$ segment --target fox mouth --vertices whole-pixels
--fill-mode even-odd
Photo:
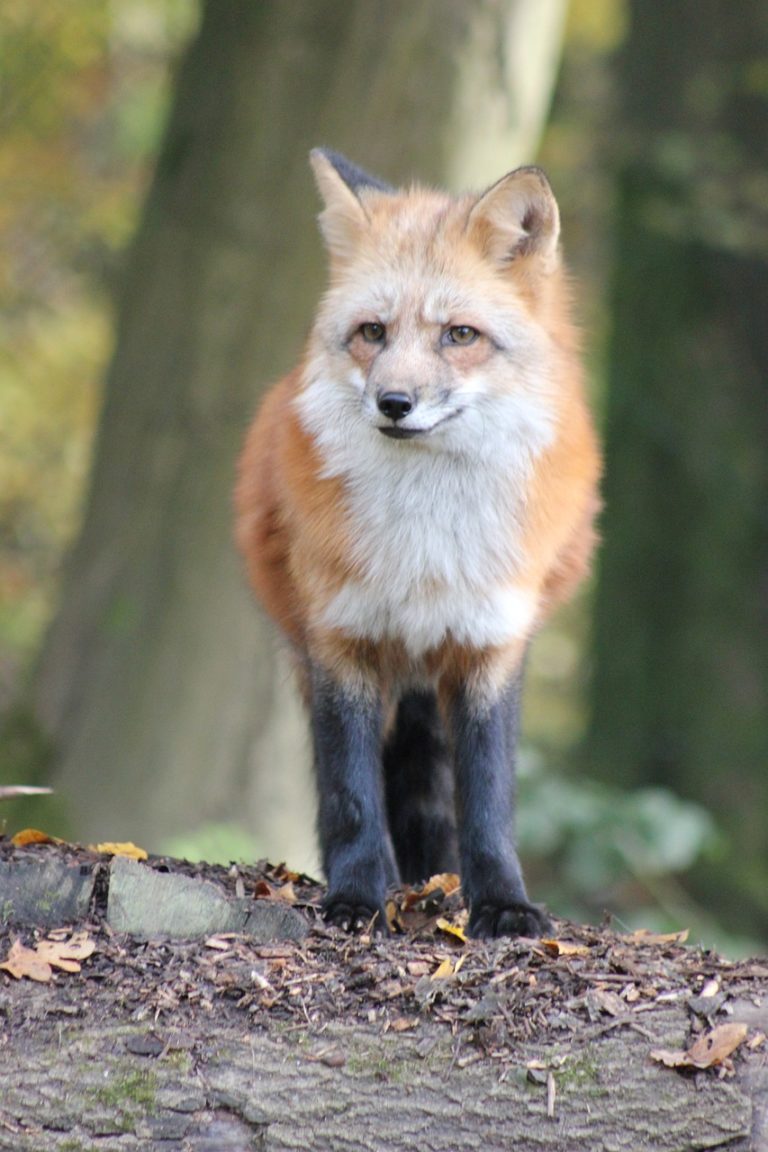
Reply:
[[[441,427],[449,421],[460,415],[462,409],[459,408],[447,415],[430,427],[424,428],[412,428],[402,427],[396,424],[382,426],[378,426],[377,430],[387,437],[400,440],[420,438],[429,436],[437,429]]]
[[[428,435],[433,429],[418,429],[402,428],[396,425],[382,426],[377,429],[385,436],[394,439],[410,439]]]

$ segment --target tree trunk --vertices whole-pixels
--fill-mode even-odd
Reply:
[[[312,790],[305,781],[304,728],[283,667],[270,654],[267,626],[250,600],[232,543],[231,502],[234,462],[259,389],[294,362],[322,283],[322,260],[306,153],[313,144],[334,146],[391,180],[410,177],[481,186],[532,155],[552,88],[565,0],[422,0],[367,0],[354,6],[335,0],[208,0],[200,30],[180,69],[173,110],[145,213],[129,260],[84,526],[64,582],[61,606],[42,653],[37,684],[38,713],[56,746],[55,783],[71,803],[76,833],[84,837],[133,837],[151,847],[170,835],[207,822],[240,819],[257,837],[257,851],[312,866]]]
[[[165,857],[141,862],[68,846],[0,844],[0,1014],[5,1024],[0,1052],[0,1148],[34,1152],[80,1148],[214,1152],[288,1149],[459,1152],[464,1149],[671,1152],[726,1148],[731,1152],[768,1152],[767,966],[759,960],[729,962],[671,936],[587,928],[556,920],[551,940],[459,941],[454,934],[462,915],[453,893],[393,891],[392,910],[399,932],[387,938],[328,930],[320,916],[324,886],[278,868],[194,866]]]
[[[694,887],[709,909],[742,932],[768,935],[768,773],[768,392],[768,216],[766,212],[768,10],[762,0],[739,0],[725,11],[716,0],[633,0],[629,37],[618,73],[624,108],[608,400],[605,538],[596,600],[594,710],[589,750],[591,764],[614,782],[663,784],[712,808],[733,842],[728,860],[698,867]]]
[[[19,1033],[0,1053],[3,1093],[0,1105],[0,1148],[15,1152],[48,1152],[97,1147],[105,1152],[241,1152],[302,1150],[392,1152],[456,1152],[481,1148],[522,1152],[690,1152],[701,1149],[756,1152],[768,1150],[765,1113],[768,1091],[765,1069],[743,1066],[736,1081],[718,1081],[711,1071],[701,1081],[652,1062],[647,1055],[653,1044],[678,1043],[685,1027],[683,1010],[668,1011],[658,1031],[619,1031],[590,1043],[522,1045],[504,1080],[491,1060],[481,1058],[462,1068],[449,1036],[434,1025],[422,1025],[414,1036],[338,1021],[313,1036],[310,1030],[257,1026],[211,1028],[210,1016],[202,1010],[182,1029],[84,1017],[50,1023],[47,1037],[25,1042]],[[546,1083],[531,1082],[525,1068],[530,1061],[553,1069],[550,1116]],[[52,996],[35,995],[37,1010],[57,1011]]]

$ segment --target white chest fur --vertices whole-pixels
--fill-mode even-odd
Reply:
[[[342,477],[359,578],[348,582],[324,605],[319,623],[360,639],[399,638],[415,658],[450,637],[461,643],[478,648],[505,643],[528,634],[537,612],[536,596],[519,581],[525,558],[521,550],[525,494],[536,455],[551,437],[551,413],[496,400],[463,414],[426,441],[391,441],[362,419],[355,418],[353,403],[334,420],[312,421],[311,431],[325,463],[324,474]],[[313,415],[312,384],[300,399],[300,410],[307,428]]]

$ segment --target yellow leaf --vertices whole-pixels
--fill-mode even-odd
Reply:
[[[445,958],[440,964],[436,970],[432,973],[431,978],[432,980],[443,979],[452,976],[455,970],[452,960],[449,958]]]
[[[89,845],[89,850],[104,854],[121,857],[125,857],[136,860],[144,860],[148,859],[148,854],[144,849],[137,846],[131,842],[104,842],[94,845]]]
[[[18,832],[11,837],[11,843],[15,846],[20,847],[35,843],[44,844],[63,844],[67,842],[51,835],[40,830],[31,828],[27,828]]]
[[[467,943],[467,938],[464,931],[459,925],[452,923],[446,919],[441,917],[436,922],[436,927],[440,930],[458,939],[463,943]]]
[[[687,941],[690,930],[686,929],[676,933],[660,934],[656,934],[652,933],[646,929],[639,929],[631,934],[629,938],[633,942],[641,944],[663,945],[668,944],[682,944]]]
[[[34,950],[27,948],[17,938],[12,945],[5,961],[0,965],[0,969],[4,970],[17,979],[24,977],[40,982],[49,982],[52,977],[52,970],[50,965]]]
[[[541,939],[540,943],[546,951],[555,956],[583,956],[589,954],[589,947],[572,942],[553,939]]]
[[[394,900],[387,900],[385,909],[387,924],[390,931],[395,932],[403,929],[403,925],[399,913],[397,905]]]

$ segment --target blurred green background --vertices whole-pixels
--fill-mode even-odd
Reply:
[[[558,196],[594,399],[606,442],[604,543],[593,584],[537,639],[530,664],[521,766],[520,842],[534,894],[557,912],[594,921],[611,912],[624,924],[691,929],[694,937],[736,952],[765,947],[768,926],[768,9],[756,0],[702,0],[506,0],[502,3],[265,0],[5,0],[0,24],[0,783],[53,783],[53,800],[8,802],[1,813],[9,833],[30,822],[79,839],[135,839],[149,848],[214,859],[268,855],[308,870],[316,866],[303,726],[282,664],[250,599],[230,539],[234,456],[261,388],[295,361],[323,280],[306,153],[313,144],[333,145],[382,177],[481,187],[518,163],[542,163]]]

